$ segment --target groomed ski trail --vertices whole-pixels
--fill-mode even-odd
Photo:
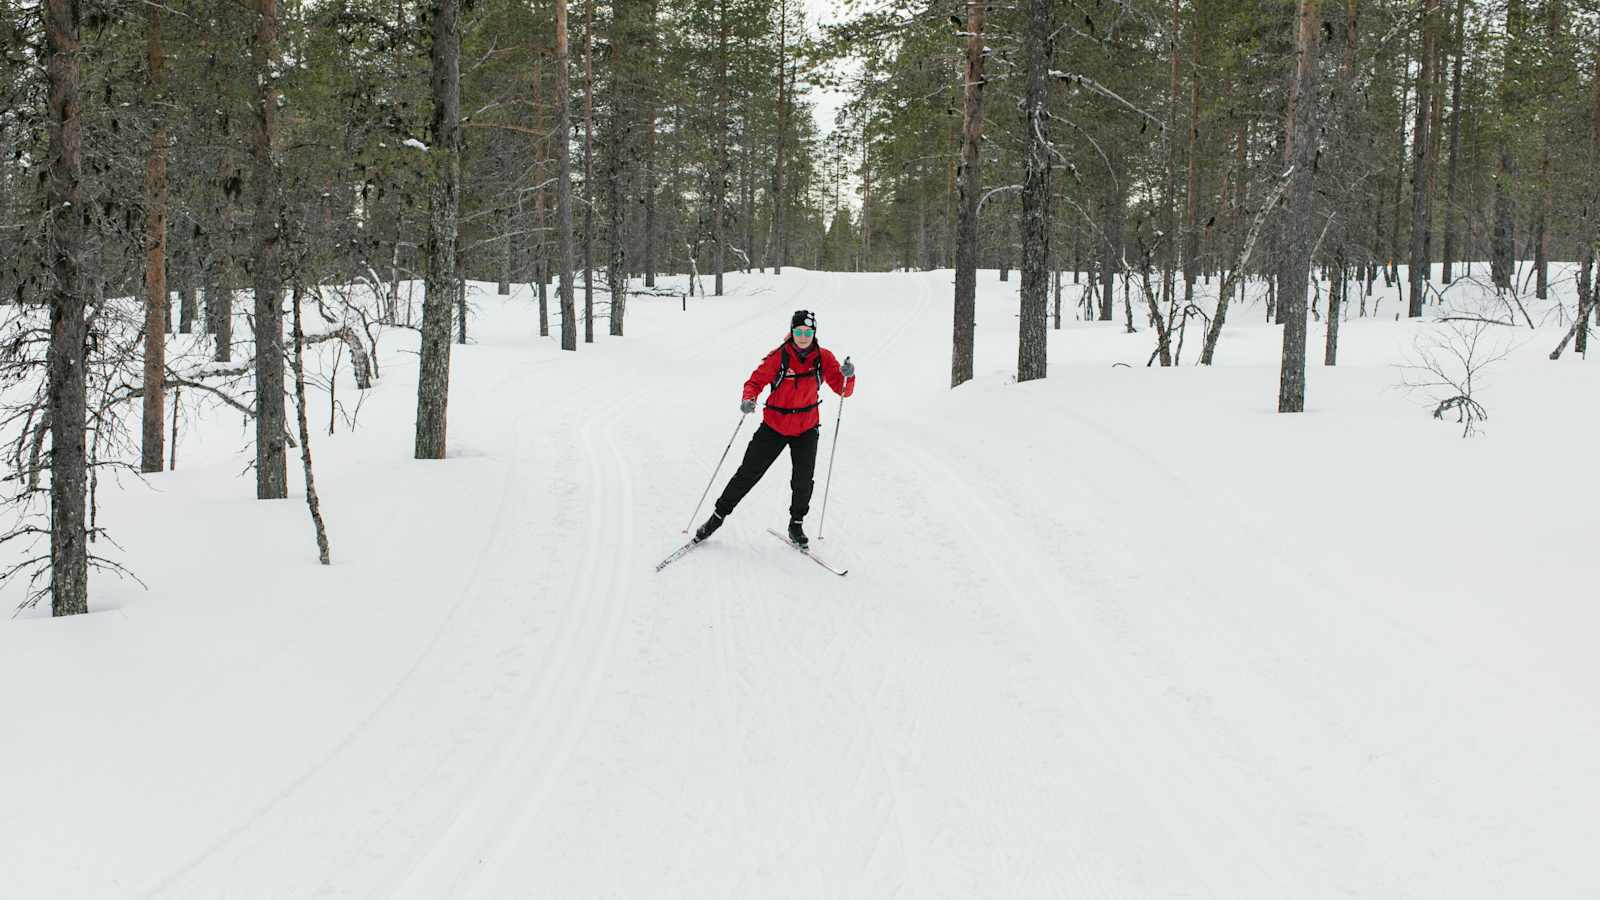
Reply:
[[[1464,657],[1326,555],[1263,552],[1296,539],[1188,460],[1207,432],[1141,428],[1161,415],[1114,417],[1106,406],[1161,394],[1169,375],[1078,362],[1076,340],[1121,340],[1087,325],[1051,333],[1050,383],[1014,385],[1015,295],[984,277],[975,382],[949,390],[950,272],[839,275],[792,270],[781,276],[729,276],[729,297],[630,302],[629,334],[563,353],[532,333],[528,292],[481,300],[480,344],[456,349],[451,395],[453,459],[399,469],[439,499],[413,527],[470,535],[469,548],[444,557],[380,559],[382,567],[442,572],[439,590],[369,624],[365,647],[323,647],[311,622],[263,658],[321,665],[347,651],[375,669],[364,693],[334,678],[318,688],[350,692],[347,720],[309,723],[271,736],[284,763],[212,788],[229,800],[198,812],[127,875],[133,896],[577,897],[1319,897],[1468,896],[1571,861],[1585,849],[1559,818],[1525,814],[1594,798],[1596,785],[1560,755],[1594,746],[1561,719],[1563,698],[1542,675]],[[846,404],[826,524],[813,546],[850,578],[831,577],[761,534],[787,511],[787,453],[711,540],[659,573],[723,443],[742,382],[798,307],[819,312],[819,341],[861,367],[861,391]],[[416,363],[389,356],[380,395],[404,414]],[[236,672],[190,687],[194,707],[223,703]],[[731,477],[759,415],[742,428],[707,502]],[[821,440],[830,444],[840,399],[825,390]],[[1191,396],[1241,383],[1221,367]],[[339,553],[337,489],[325,502]],[[829,459],[819,453],[814,525]]]

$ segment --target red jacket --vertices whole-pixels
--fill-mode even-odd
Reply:
[[[765,424],[782,435],[794,437],[820,425],[818,371],[819,366],[822,379],[840,396],[849,398],[853,393],[855,378],[846,379],[841,373],[839,363],[833,354],[814,342],[808,350],[803,352],[790,339],[768,354],[752,373],[743,388],[743,399],[755,400],[764,388],[772,386],[763,417]],[[788,371],[780,383],[773,387],[787,356]]]

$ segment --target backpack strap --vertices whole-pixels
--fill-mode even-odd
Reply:
[[[781,385],[784,379],[794,375],[791,365],[787,341],[779,347],[780,359],[780,366],[771,386],[775,390]],[[822,364],[822,347],[816,346],[816,360],[813,366],[812,374],[814,375],[819,393],[824,383]]]
[[[771,386],[773,390],[776,390],[790,373],[790,366],[789,357],[787,349],[787,342],[783,345],[780,345],[779,351],[780,355],[780,366],[774,379]]]

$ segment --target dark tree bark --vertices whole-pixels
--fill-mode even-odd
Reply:
[[[281,499],[287,496],[285,435],[287,426],[285,404],[281,258],[282,217],[278,175],[273,157],[278,99],[274,72],[277,60],[278,0],[256,0],[256,31],[252,48],[257,87],[255,102],[255,130],[252,148],[255,187],[253,284],[255,293],[256,451],[257,499]]]
[[[1541,108],[1538,113],[1543,122],[1541,133],[1541,153],[1539,167],[1537,215],[1534,230],[1536,297],[1542,300],[1549,297],[1550,215],[1554,185],[1552,174],[1552,149],[1561,139],[1555,112],[1548,108]],[[1548,29],[1546,37],[1550,57],[1556,57],[1566,52],[1562,37],[1563,25],[1563,12],[1560,0],[1547,0]],[[1547,97],[1557,98],[1561,89],[1558,60],[1552,58],[1546,65],[1545,88]]]
[[[1027,73],[1023,118],[1025,154],[1021,200],[1022,208],[1021,311],[1019,326],[1018,382],[1044,378],[1047,373],[1047,323],[1049,280],[1050,181],[1051,163],[1048,130],[1046,79],[1053,55],[1052,30],[1052,0],[1029,0],[1027,7],[1028,18],[1023,53]]]
[[[631,79],[631,50],[636,37],[631,31],[634,0],[613,0],[611,51],[611,90],[605,178],[607,206],[607,240],[608,254],[607,279],[611,296],[609,334],[623,337],[627,296],[627,282],[625,244],[625,214],[623,182],[625,173],[625,159],[631,135],[631,103],[636,88]]]
[[[724,215],[725,195],[729,174],[728,132],[729,128],[728,51],[729,24],[726,0],[718,0],[718,19],[717,56],[718,61],[717,140],[717,158],[711,193],[712,203],[711,217],[712,237],[712,264],[714,271],[714,294],[721,297],[724,292],[724,273],[726,237],[724,233]]]
[[[787,72],[788,60],[787,29],[787,0],[779,0],[779,39],[777,113],[777,128],[773,185],[773,229],[775,249],[773,268],[775,275],[781,275],[786,244],[784,227],[786,142],[789,127],[788,118]]]
[[[146,51],[146,104],[152,119],[152,129],[146,162],[144,188],[146,218],[144,240],[145,262],[144,286],[145,302],[145,336],[143,370],[143,408],[141,454],[141,471],[148,473],[160,472],[164,469],[166,328],[169,304],[166,273],[167,261],[167,176],[161,9],[157,4],[146,9],[147,32]]]
[[[1195,283],[1198,276],[1200,252],[1200,234],[1197,228],[1198,204],[1200,194],[1198,169],[1200,150],[1199,142],[1201,114],[1199,86],[1200,79],[1196,78],[1191,81],[1190,114],[1188,133],[1187,166],[1187,179],[1185,203],[1183,256],[1184,302],[1185,310],[1193,303]]]
[[[1511,141],[1503,126],[1497,138],[1500,150],[1494,188],[1494,221],[1491,256],[1491,277],[1495,287],[1504,290],[1511,288],[1514,268],[1514,226],[1511,193],[1511,183],[1516,176],[1516,162]],[[1509,122],[1519,115],[1520,93],[1517,89],[1521,70],[1522,9],[1520,0],[1506,0],[1506,38],[1503,61],[1503,72],[1500,96],[1502,117]]]
[[[1465,56],[1464,29],[1468,0],[1459,0],[1454,38],[1454,52],[1451,82],[1450,145],[1450,158],[1447,169],[1445,208],[1445,232],[1443,240],[1442,279],[1443,284],[1451,284],[1454,278],[1453,264],[1456,248],[1456,237],[1460,215],[1456,205],[1456,190],[1460,151],[1461,113],[1461,81],[1463,62]]]
[[[1099,257],[1101,268],[1101,299],[1099,320],[1110,321],[1114,318],[1115,284],[1116,274],[1120,271],[1123,252],[1125,192],[1123,174],[1120,169],[1121,153],[1114,142],[1107,146],[1107,153],[1110,159],[1110,169],[1105,180],[1105,191],[1103,200],[1102,235]]]
[[[965,27],[968,37],[966,55],[963,113],[963,136],[959,174],[952,366],[952,388],[972,379],[974,368],[975,300],[978,241],[977,205],[981,186],[979,160],[983,121],[982,109],[985,53],[983,44],[984,4],[979,0],[968,0]]]
[[[215,359],[220,362],[231,362],[232,316],[234,298],[235,248],[232,224],[235,213],[237,191],[233,186],[243,180],[236,164],[228,117],[223,117],[221,139],[223,144],[222,161],[212,189],[214,198],[212,227],[206,238],[207,255],[204,267],[207,329],[215,343]]]
[[[1407,124],[1412,97],[1407,82],[1408,78],[1411,48],[1409,36],[1407,46],[1400,59],[1399,80],[1402,84],[1401,91],[1401,106],[1395,145],[1396,160],[1393,175],[1393,206],[1390,218],[1391,229],[1385,274],[1385,284],[1399,284],[1398,265],[1403,255],[1401,243],[1402,202],[1404,194],[1406,144],[1407,140]]]
[[[180,257],[181,262],[178,272],[178,292],[180,307],[178,334],[192,334],[198,314],[198,298],[189,258]]]
[[[558,163],[557,192],[557,211],[559,234],[560,289],[562,318],[561,344],[564,350],[573,351],[577,349],[577,322],[574,291],[574,258],[575,254],[571,205],[571,165],[569,144],[571,135],[569,57],[567,20],[568,8],[567,0],[556,0],[556,85],[557,119],[554,131]]]
[[[1600,49],[1596,49],[1595,60],[1597,77],[1592,78],[1590,143],[1588,149],[1588,165],[1589,177],[1584,220],[1587,224],[1586,237],[1581,255],[1578,313],[1573,325],[1575,337],[1574,349],[1577,354],[1586,354],[1590,320],[1600,303],[1596,302],[1597,287],[1594,276],[1596,251],[1600,244],[1600,180],[1595,177],[1600,171]]]
[[[548,283],[550,279],[550,242],[547,235],[546,192],[543,182],[548,158],[548,141],[543,135],[544,126],[542,96],[542,50],[535,57],[532,98],[534,138],[535,170],[538,185],[534,193],[534,225],[535,229],[534,250],[535,277],[538,285],[539,327],[541,337],[549,337],[548,294]]]
[[[1299,0],[1297,18],[1297,67],[1293,90],[1296,98],[1294,134],[1288,136],[1293,167],[1289,189],[1289,227],[1286,231],[1288,264],[1284,269],[1285,282],[1279,299],[1284,315],[1279,412],[1299,412],[1304,410],[1306,347],[1306,300],[1314,235],[1311,227],[1313,170],[1316,156],[1316,60],[1319,18],[1317,0]]]
[[[496,289],[497,296],[509,296],[514,261],[513,252],[514,243],[512,239],[516,226],[510,208],[502,211],[500,218],[501,231],[500,236],[500,273]]]
[[[1339,82],[1335,90],[1335,120],[1338,131],[1335,157],[1339,183],[1349,183],[1355,170],[1354,154],[1356,134],[1354,110],[1357,97],[1355,74],[1355,52],[1358,35],[1358,0],[1346,0],[1346,14]],[[1329,296],[1329,307],[1326,327],[1324,365],[1336,366],[1342,309],[1348,291],[1350,250],[1356,211],[1354,202],[1347,201],[1350,205],[1342,219],[1337,225],[1336,256]]]
[[[1589,175],[1589,182],[1584,193],[1584,233],[1586,237],[1579,262],[1578,277],[1578,316],[1573,321],[1573,352],[1584,354],[1589,351],[1589,320],[1600,307],[1595,295],[1600,289],[1600,285],[1595,285],[1595,250],[1600,247],[1600,177],[1600,108],[1600,49],[1595,52],[1594,75],[1590,80]],[[1550,359],[1559,359],[1567,345],[1565,340],[1550,355]]]
[[[1412,148],[1412,197],[1409,263],[1408,270],[1409,291],[1408,316],[1421,317],[1429,264],[1426,241],[1429,224],[1429,196],[1427,175],[1432,145],[1428,132],[1430,121],[1430,98],[1433,93],[1433,72],[1439,0],[1422,0],[1421,45],[1416,91],[1417,99]]]
[[[584,85],[585,93],[584,115],[583,162],[584,192],[582,254],[584,285],[584,343],[594,343],[593,256],[593,100],[594,86],[592,60],[593,54],[593,17],[595,0],[587,0],[585,11]]]
[[[741,223],[744,229],[743,238],[744,253],[740,256],[740,269],[747,274],[751,272],[756,260],[756,251],[754,234],[755,178],[753,165],[754,153],[754,141],[747,136],[741,156],[740,167],[740,175]],[[746,97],[746,119],[748,123],[750,112]],[[748,54],[749,48],[748,43],[744,50]]]
[[[47,364],[48,413],[50,418],[51,582],[52,615],[59,616],[87,613],[88,564],[86,520],[86,292],[81,265],[87,215],[81,192],[81,124],[79,92],[79,8],[76,0],[47,0],[45,10],[49,124],[47,195],[48,262],[52,281],[49,294],[51,327]]]
[[[656,285],[656,247],[655,243],[657,183],[656,135],[659,89],[657,81],[660,64],[660,53],[658,43],[658,0],[648,0],[646,51],[648,55],[645,82],[642,86],[645,109],[643,121],[645,132],[644,161],[644,188],[643,192],[644,212],[642,263],[645,287],[652,288]]]
[[[1171,0],[1171,29],[1168,37],[1170,71],[1165,134],[1163,144],[1165,190],[1163,198],[1163,215],[1161,305],[1170,311],[1175,300],[1175,269],[1179,253],[1177,181],[1178,124],[1177,113],[1180,100],[1181,33],[1179,0]],[[1159,358],[1163,367],[1172,365],[1169,331],[1170,325],[1162,322],[1160,311],[1156,310]]]
[[[859,267],[859,271],[869,271],[871,266],[871,237],[872,173],[869,156],[871,144],[870,132],[871,116],[870,112],[862,116],[861,129],[862,160],[861,171],[863,181],[860,223],[861,237],[861,261]],[[871,80],[868,72],[869,79],[863,93],[863,104],[869,111],[871,102],[870,94]]]
[[[429,230],[427,240],[427,262],[418,383],[418,397],[414,456],[418,459],[444,459],[447,447],[447,413],[452,330],[451,311],[458,301],[457,246],[460,163],[459,57],[460,41],[458,0],[432,0],[431,73],[432,115],[430,125],[431,144],[427,154],[429,193]]]

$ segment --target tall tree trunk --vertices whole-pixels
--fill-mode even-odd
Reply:
[[[146,214],[144,239],[145,261],[145,339],[143,369],[143,409],[141,455],[141,471],[148,473],[161,472],[164,467],[166,322],[169,304],[166,273],[167,253],[167,169],[161,7],[152,5],[147,7],[146,104],[152,119],[152,129],[146,164],[144,188]]]
[[[229,117],[222,118],[220,139],[222,146],[221,162],[214,183],[209,186],[214,198],[212,209],[214,219],[205,240],[207,252],[204,267],[204,294],[206,309],[207,328],[215,343],[215,360],[221,362],[231,362],[232,312],[234,300],[235,245],[232,225],[235,213],[236,193],[233,186],[243,181],[235,160]]]
[[[570,158],[571,112],[568,36],[568,0],[555,0],[556,84],[557,117],[554,132],[558,164],[557,191],[557,213],[559,233],[560,295],[562,318],[561,344],[563,350],[573,351],[577,349],[577,321],[574,292],[575,253],[571,204],[571,162]]]
[[[860,223],[861,233],[861,263],[859,267],[860,271],[869,271],[871,264],[871,228],[872,174],[870,164],[870,133],[869,129],[872,116],[870,112],[870,72],[868,74],[867,86],[864,90],[864,104],[868,110],[862,117],[861,127],[862,159],[861,163],[862,189],[862,203]]]
[[[776,249],[773,265],[774,275],[781,275],[785,256],[785,230],[784,226],[786,141],[789,127],[788,120],[787,72],[788,60],[787,30],[788,8],[787,0],[779,0],[779,13],[778,93],[777,98],[777,128],[773,185],[773,226]]]
[[[1049,280],[1050,177],[1051,163],[1048,130],[1046,79],[1052,59],[1052,0],[1029,0],[1027,7],[1028,20],[1023,52],[1027,75],[1023,117],[1025,156],[1021,200],[1022,210],[1021,309],[1017,382],[1043,378],[1047,375],[1047,324]]]
[[[641,266],[646,289],[656,286],[656,247],[655,243],[657,178],[656,151],[656,122],[658,111],[660,64],[658,17],[658,0],[646,0],[645,45],[646,61],[644,75],[640,89],[644,110],[642,124],[644,129],[643,170],[643,195],[644,213]]]
[[[1407,140],[1407,122],[1410,111],[1411,92],[1408,78],[1411,49],[1409,35],[1407,45],[1400,59],[1399,76],[1401,96],[1401,110],[1397,129],[1398,137],[1395,145],[1396,157],[1393,178],[1393,207],[1390,220],[1391,230],[1385,278],[1387,284],[1399,284],[1398,264],[1402,254],[1401,241],[1402,202],[1403,195],[1405,151]]]
[[[514,260],[513,249],[514,245],[513,238],[517,225],[512,211],[509,207],[502,210],[500,217],[501,232],[500,237],[500,273],[496,288],[497,296],[508,296],[513,275]]]
[[[255,295],[256,449],[257,499],[281,499],[287,496],[285,437],[286,429],[281,259],[282,214],[273,151],[278,93],[276,89],[277,47],[277,0],[256,0],[256,26],[253,57],[257,85],[253,150],[255,201],[253,228],[255,243],[253,280]]]
[[[728,134],[729,127],[728,50],[727,46],[730,28],[728,20],[727,0],[718,0],[718,17],[717,58],[718,62],[717,139],[717,157],[712,189],[712,266],[714,270],[714,294],[721,297],[724,292],[725,247],[724,218],[725,194],[729,171]]]
[[[1299,412],[1304,410],[1306,348],[1306,299],[1312,250],[1312,184],[1316,153],[1316,59],[1319,21],[1318,0],[1299,0],[1297,18],[1297,68],[1293,91],[1296,105],[1294,134],[1289,137],[1293,168],[1289,190],[1289,219],[1287,256],[1290,261],[1283,271],[1285,279],[1279,301],[1284,310],[1279,412]]]
[[[544,124],[542,98],[542,71],[543,47],[534,57],[532,99],[534,142],[534,160],[536,188],[534,192],[534,261],[539,307],[539,332],[541,337],[549,337],[548,294],[548,283],[550,279],[550,243],[547,233],[545,174],[548,157],[548,141],[544,134]]]
[[[977,206],[981,185],[979,165],[983,120],[982,102],[984,81],[983,0],[968,0],[965,27],[968,37],[966,53],[963,111],[963,137],[958,178],[959,198],[957,217],[956,261],[951,386],[956,387],[972,379],[974,370],[975,299],[978,240]]]
[[[941,265],[954,269],[957,239],[957,174],[961,167],[962,129],[957,125],[952,125],[950,134],[949,151],[950,163],[946,169],[946,192],[944,208],[945,243],[941,257]]]
[[[630,107],[635,89],[629,78],[632,46],[637,36],[630,32],[633,0],[613,0],[611,55],[612,64],[609,137],[607,149],[605,184],[607,195],[607,239],[608,255],[607,278],[611,296],[609,334],[623,337],[627,296],[627,274],[625,268],[625,212],[623,182],[625,171],[625,158],[631,130]]]
[[[1421,43],[1416,91],[1417,99],[1412,148],[1412,197],[1409,266],[1408,271],[1409,290],[1408,315],[1413,318],[1421,317],[1429,264],[1426,242],[1429,216],[1428,178],[1427,174],[1432,143],[1429,139],[1428,130],[1430,123],[1430,99],[1433,93],[1433,70],[1439,0],[1422,0]]]
[[[1354,112],[1357,95],[1355,76],[1355,52],[1358,35],[1358,0],[1346,0],[1346,18],[1343,36],[1340,78],[1335,90],[1336,151],[1335,156],[1336,176],[1340,184],[1354,181],[1355,164],[1354,153],[1356,128]],[[1337,364],[1338,339],[1342,315],[1341,307],[1347,298],[1351,239],[1357,204],[1352,200],[1346,200],[1347,208],[1341,221],[1336,224],[1337,233],[1333,282],[1330,286],[1328,315],[1326,325],[1324,364],[1331,367]]]
[[[644,205],[643,242],[641,265],[646,289],[656,286],[656,215],[657,183],[655,105],[652,96],[645,119],[644,179],[643,198]],[[654,87],[646,87],[647,92],[653,93]]]
[[[1230,262],[1239,259],[1245,242],[1246,205],[1248,198],[1249,176],[1249,156],[1250,116],[1236,114],[1238,129],[1235,149],[1234,185],[1231,212],[1231,223],[1232,245]],[[1220,304],[1217,313],[1225,313],[1226,305],[1232,298],[1233,292],[1236,288],[1242,296],[1246,282],[1246,273],[1241,272],[1219,289]],[[1220,329],[1220,325],[1215,319],[1211,330]],[[1210,360],[1202,360],[1207,365]]]
[[[447,411],[452,330],[450,316],[459,291],[457,245],[460,164],[459,55],[460,51],[459,0],[432,0],[431,75],[432,111],[428,157],[429,207],[428,261],[421,338],[415,446],[415,459],[444,459],[447,445]]]
[[[1456,203],[1456,188],[1460,151],[1461,113],[1461,83],[1463,60],[1466,49],[1464,41],[1464,22],[1466,17],[1468,0],[1459,0],[1454,38],[1454,50],[1451,81],[1451,103],[1449,144],[1450,154],[1446,177],[1445,220],[1445,232],[1443,240],[1442,282],[1449,285],[1453,280],[1453,261],[1456,249],[1456,235],[1460,215]]]
[[[584,181],[583,237],[582,242],[584,289],[584,319],[585,343],[594,343],[593,317],[593,209],[594,205],[593,180],[593,95],[594,91],[593,68],[593,19],[595,0],[587,0],[585,11],[584,80],[585,86],[583,159]]]
[[[1586,224],[1584,248],[1581,252],[1580,287],[1580,302],[1577,317],[1574,323],[1575,333],[1574,351],[1579,354],[1586,354],[1590,319],[1598,306],[1596,295],[1600,290],[1593,275],[1597,249],[1600,245],[1600,178],[1595,177],[1600,171],[1600,47],[1595,54],[1595,76],[1591,80],[1591,127],[1588,151],[1588,169],[1589,173],[1584,220]]]
[[[1109,171],[1105,180],[1105,192],[1103,202],[1102,240],[1100,241],[1101,287],[1102,294],[1099,318],[1103,321],[1110,321],[1114,319],[1115,277],[1122,267],[1124,231],[1124,211],[1126,199],[1124,174],[1122,170],[1120,148],[1113,142],[1107,146]]]
[[[81,195],[81,111],[79,95],[79,7],[76,0],[47,0],[45,7],[49,124],[47,195],[48,262],[52,279],[49,296],[51,327],[47,361],[50,428],[51,568],[50,590],[53,616],[87,613],[88,563],[86,526],[86,292],[81,263],[88,214]]]
[[[1170,74],[1167,101],[1166,127],[1163,144],[1165,188],[1163,199],[1162,272],[1161,294],[1163,308],[1170,310],[1175,300],[1175,272],[1179,248],[1177,197],[1178,106],[1180,102],[1181,33],[1179,0],[1172,0],[1169,40]],[[1173,365],[1168,326],[1158,322],[1158,350],[1162,366]]]
[[[189,255],[181,256],[178,268],[178,293],[180,301],[180,312],[178,328],[178,334],[192,334],[198,313],[198,298]]]
[[[1491,256],[1491,277],[1496,289],[1511,289],[1514,269],[1514,226],[1510,185],[1516,176],[1516,162],[1507,125],[1502,124],[1498,130],[1499,155],[1498,168],[1494,182],[1494,221]],[[1521,0],[1506,0],[1506,37],[1503,60],[1503,73],[1500,93],[1502,121],[1510,122],[1520,115],[1520,99],[1522,13]]]
[[[1538,117],[1543,120],[1540,137],[1541,143],[1541,154],[1539,166],[1538,205],[1535,235],[1536,298],[1543,300],[1549,297],[1550,212],[1554,187],[1552,175],[1552,149],[1561,139],[1554,111],[1547,104],[1538,109]],[[1545,91],[1552,104],[1559,97],[1561,88],[1557,61],[1566,51],[1562,37],[1563,25],[1563,12],[1560,0],[1547,0],[1548,30],[1546,37],[1550,61],[1546,63]]]
[[[1183,258],[1184,296],[1185,310],[1193,303],[1195,285],[1198,274],[1200,251],[1200,236],[1197,226],[1199,192],[1199,177],[1198,172],[1200,115],[1199,78],[1191,80],[1191,106],[1188,133],[1186,197],[1185,201]]]
[[[754,141],[747,136],[741,156],[741,221],[744,231],[743,237],[744,253],[740,258],[742,271],[748,274],[754,265],[756,252],[754,234],[754,207],[755,179],[753,165],[753,153]],[[745,107],[746,122],[749,121],[750,111],[748,103]],[[746,53],[750,52],[747,45]]]

